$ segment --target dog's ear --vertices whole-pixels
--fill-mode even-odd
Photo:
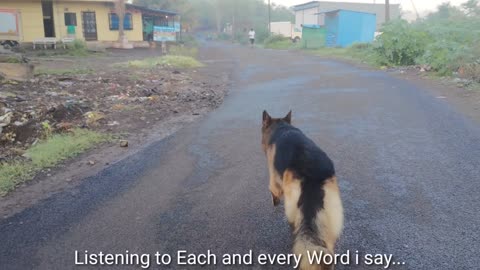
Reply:
[[[272,119],[271,117],[266,110],[263,111],[263,115],[262,120],[263,118],[262,124],[264,127],[268,127],[271,123]]]
[[[284,121],[290,124],[291,124],[291,119],[292,111],[290,110],[288,114],[283,118]]]

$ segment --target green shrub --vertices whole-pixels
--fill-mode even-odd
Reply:
[[[291,39],[288,38],[280,35],[271,35],[271,36],[267,38],[264,40],[264,44],[265,48],[278,49],[288,49],[293,47],[294,45]]]
[[[417,64],[428,65],[435,71],[442,75],[448,75],[456,71],[468,72],[468,77],[476,79],[480,79],[480,75],[475,75],[480,57],[480,49],[478,44],[480,43],[480,16],[473,16],[472,10],[463,10],[448,4],[441,4],[436,12],[431,14],[424,19],[410,24],[405,21],[397,20],[385,25],[381,30],[383,32],[373,44],[373,51],[378,62],[383,65],[408,65]]]
[[[274,43],[277,42],[281,42],[286,40],[290,40],[290,39],[281,35],[273,34],[264,40],[264,44]]]
[[[270,35],[267,27],[257,27],[255,28],[256,36],[255,34],[256,43],[262,43],[268,38],[272,35],[271,34]]]
[[[438,72],[442,75],[447,75],[458,69],[466,59],[463,59],[465,56],[467,48],[463,45],[455,41],[449,40],[438,40],[427,45],[424,54],[417,59],[417,63],[431,66],[432,69]]]
[[[416,59],[424,54],[427,46],[432,40],[431,35],[427,32],[416,27],[403,20],[394,20],[384,26],[381,31],[383,32],[374,43],[374,51],[379,57],[380,64],[393,65],[412,65],[416,63]]]
[[[88,55],[88,51],[86,43],[82,40],[76,39],[71,44],[67,45],[67,50],[64,52],[59,51],[58,54],[64,54],[62,53],[72,56],[77,56],[79,57]]]

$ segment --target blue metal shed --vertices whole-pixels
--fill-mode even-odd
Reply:
[[[373,41],[376,27],[376,15],[372,13],[368,13],[349,10],[344,10],[340,9],[322,13],[320,14],[325,14],[325,25],[327,33],[326,40],[326,46],[333,47],[339,46],[344,47],[351,45],[356,42],[360,42],[364,43]]]

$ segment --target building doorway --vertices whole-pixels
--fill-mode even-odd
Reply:
[[[42,12],[43,18],[44,32],[44,36],[47,37],[55,37],[54,19],[53,12],[53,2],[51,1],[42,1]]]
[[[96,16],[95,12],[83,12],[82,15],[84,37],[86,41],[96,41],[98,38],[97,33]]]

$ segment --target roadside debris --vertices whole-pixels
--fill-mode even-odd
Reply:
[[[128,141],[126,140],[120,140],[120,147],[128,147],[129,145]]]
[[[171,115],[182,113],[193,114],[202,109],[216,107],[222,102],[226,88],[227,81],[213,81],[189,70],[181,71],[158,67],[147,70],[113,68],[102,70],[95,73],[83,74],[56,75],[48,74],[38,75],[25,81],[19,81],[4,79],[0,81],[0,151],[4,159],[9,160],[21,158],[19,154],[11,149],[27,149],[51,133],[68,132],[76,128],[88,128],[105,132],[118,132],[135,133],[152,125]],[[120,147],[128,147],[128,141],[120,141]]]

